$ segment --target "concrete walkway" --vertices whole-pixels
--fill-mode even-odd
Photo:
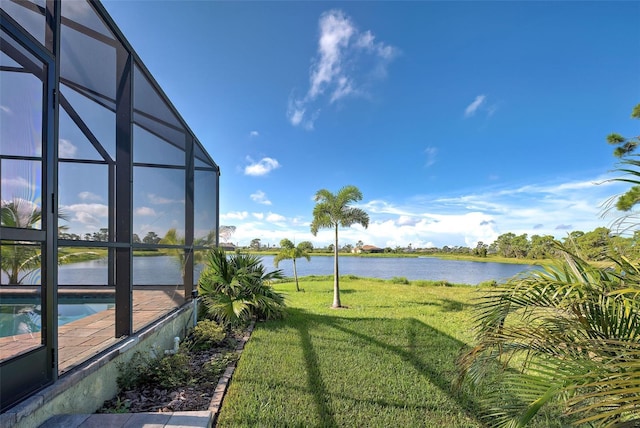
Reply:
[[[160,428],[164,427],[179,428],[208,428],[212,427],[214,420],[214,413],[210,411],[188,411],[186,412],[162,413],[140,413],[118,414],[83,414],[61,415],[55,416],[47,420],[41,427],[52,428],[137,428],[141,427],[150,428]]]

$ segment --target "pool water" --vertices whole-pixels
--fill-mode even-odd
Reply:
[[[0,305],[0,337],[5,337],[19,334],[40,332],[41,327],[41,317],[39,305],[11,304],[3,304]],[[82,303],[80,304],[62,304],[58,305],[58,326],[60,326],[114,307],[114,303]]]

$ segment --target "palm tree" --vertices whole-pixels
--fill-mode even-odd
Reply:
[[[318,190],[315,196],[316,204],[313,211],[313,220],[311,224],[311,232],[315,237],[320,228],[333,228],[335,232],[334,251],[334,297],[332,307],[337,308],[341,307],[339,284],[338,249],[338,230],[339,226],[348,227],[354,224],[359,224],[366,228],[368,227],[369,219],[368,215],[364,210],[349,206],[350,203],[362,200],[362,193],[356,186],[348,185],[339,190],[336,195],[325,189]]]
[[[277,269],[280,261],[291,259],[293,263],[293,269],[296,286],[296,291],[300,291],[297,272],[296,261],[297,258],[304,258],[308,261],[310,261],[310,256],[307,251],[306,246],[303,242],[296,247],[293,242],[285,238],[280,241],[280,245],[281,249],[274,259],[274,264]]]
[[[183,281],[184,282],[186,264],[187,260],[186,254],[184,248],[185,242],[185,238],[177,233],[177,229],[173,228],[168,230],[164,237],[160,239],[159,244],[180,246],[180,248],[174,248],[168,249],[168,252],[175,258],[178,263]],[[204,261],[204,254],[199,251],[191,251],[191,255],[193,259],[194,266]],[[215,238],[215,234],[211,231],[208,236],[193,244],[198,245],[203,245],[208,246],[212,245],[211,237]]]
[[[621,233],[633,232],[638,223],[638,212],[633,210],[640,202],[640,156],[635,152],[640,145],[640,136],[626,138],[616,133],[613,133],[607,136],[607,143],[617,146],[613,153],[615,157],[622,159],[617,170],[627,175],[610,180],[629,183],[633,186],[624,194],[611,198],[608,203],[609,209],[614,208],[627,213],[614,222],[613,226]],[[635,119],[640,119],[640,104],[637,104],[632,111],[631,117]]]
[[[199,285],[199,291],[206,309],[210,316],[220,323],[227,325],[234,325],[253,318],[264,319],[270,319],[282,316],[284,312],[284,296],[274,291],[270,284],[273,280],[284,278],[281,270],[266,272],[260,257],[250,254],[233,254],[227,257],[225,251],[219,248],[214,248],[207,254],[207,266],[200,276]]]
[[[23,199],[16,198],[10,202],[3,201],[0,210],[1,225],[7,227],[32,229],[38,227],[42,217],[41,215],[41,211],[37,205]]]
[[[20,285],[31,274],[41,268],[41,248],[39,244],[19,242],[15,243],[3,244],[1,249],[0,264],[1,269],[7,276],[9,284]],[[10,202],[2,202],[0,209],[0,224],[5,227],[28,229],[38,228],[42,219],[41,210],[37,205],[23,199],[16,198]],[[99,253],[92,251],[83,251],[66,254],[58,253],[58,264],[71,262],[74,258],[91,256],[98,257]],[[68,220],[67,214],[60,210],[57,217],[62,220]],[[69,227],[61,224],[58,228],[59,235]]]
[[[10,244],[2,245],[1,264],[1,270],[7,275],[9,284],[21,284],[28,275],[34,271],[40,268],[40,247],[37,245],[15,244]],[[16,198],[10,202],[3,201],[0,207],[0,222],[1,226],[14,228],[31,229],[39,227],[42,218],[41,211],[37,205],[23,199]]]
[[[2,260],[1,269],[7,276],[9,285],[20,285],[31,273],[40,268],[40,247],[35,245],[31,245],[3,244],[1,256]]]

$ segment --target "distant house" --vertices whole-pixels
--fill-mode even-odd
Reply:
[[[353,248],[353,252],[358,254],[363,253],[383,253],[384,251],[383,249],[372,245],[362,245],[364,246]]]
[[[221,243],[220,245],[219,243],[219,248],[225,251],[232,252],[236,251],[236,246],[232,243]]]

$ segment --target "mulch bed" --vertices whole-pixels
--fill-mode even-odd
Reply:
[[[101,409],[96,413],[129,413],[152,412],[200,411],[209,409],[215,390],[228,365],[224,364],[220,371],[203,370],[204,366],[212,361],[220,360],[222,356],[227,355],[231,352],[237,352],[237,358],[251,330],[250,326],[247,330],[230,332],[225,340],[218,346],[203,350],[187,350],[189,373],[189,381],[185,384],[170,388],[164,388],[159,385],[146,385],[132,389],[120,391],[112,400],[106,401]],[[235,364],[234,360],[229,364]]]

